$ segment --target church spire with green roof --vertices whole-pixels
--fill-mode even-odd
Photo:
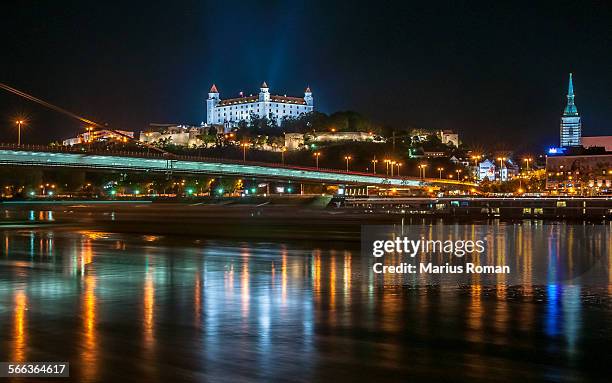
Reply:
[[[564,110],[564,112],[563,116],[578,116],[578,112],[576,107],[574,103],[574,93],[573,86],[572,73],[570,73],[569,76],[569,82],[567,98],[567,104]]]

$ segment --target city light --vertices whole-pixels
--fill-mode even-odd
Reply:
[[[483,157],[480,155],[474,155],[471,157],[474,161],[474,166],[477,166],[477,161],[481,158]]]
[[[17,124],[18,128],[18,141],[17,145],[20,146],[21,144],[21,129],[24,124],[26,124],[27,121],[24,119],[19,119],[14,122]]]
[[[548,154],[561,154],[565,153],[566,149],[567,148],[561,147],[552,147],[548,149]]]
[[[251,146],[250,145],[250,143],[242,143],[241,146],[243,149],[243,161],[246,162],[246,153],[247,147]]]
[[[420,170],[419,177],[424,178],[426,178],[426,174],[425,172],[428,165],[426,164],[419,164],[418,167]]]
[[[346,161],[346,171],[349,172],[349,162],[352,158],[352,156],[348,155],[349,156],[345,156],[344,158]]]

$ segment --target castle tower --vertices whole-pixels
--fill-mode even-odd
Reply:
[[[307,105],[309,106],[313,106],[313,98],[311,90],[309,86],[305,89],[304,98],[304,99]]]
[[[270,111],[270,99],[271,97],[269,92],[269,88],[266,82],[264,81],[261,86],[260,89],[259,97],[259,101],[261,104],[261,111],[259,115],[260,117],[271,118]]]
[[[219,93],[215,84],[213,84],[210,89],[208,94],[207,105],[207,116],[206,120],[209,125],[215,123],[214,112],[214,107],[218,104],[220,100]]]
[[[574,102],[574,91],[573,87],[572,72],[569,75],[569,82],[567,98],[567,104],[564,110],[563,116],[561,117],[560,136],[560,147],[577,146],[581,145],[581,120]]]
[[[269,102],[270,101],[270,97],[269,88],[266,82],[264,81],[261,86],[260,89],[259,97],[259,101],[265,102]]]

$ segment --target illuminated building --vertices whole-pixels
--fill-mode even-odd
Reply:
[[[581,143],[584,148],[593,148],[600,147],[604,148],[604,150],[608,152],[612,152],[612,136],[582,136],[581,139]]]
[[[222,132],[215,126],[212,127],[205,124],[199,126],[170,124],[150,124],[148,131],[140,131],[139,141],[148,143],[165,142],[180,146],[187,146],[189,147],[205,145],[207,143],[202,140],[203,136],[209,135],[213,137]]]
[[[496,181],[496,168],[495,163],[490,160],[486,159],[479,164],[478,169],[478,178],[481,182],[485,179],[491,181]]]
[[[114,131],[103,129],[99,130],[90,130],[86,132],[80,134],[76,137],[63,140],[62,143],[65,146],[70,146],[80,144],[85,144],[93,142],[105,141],[109,141],[115,139],[125,140],[127,138],[124,136],[134,137],[134,132],[130,131],[126,131],[118,130]],[[115,133],[117,133],[124,135],[122,136]]]
[[[436,134],[443,144],[450,145],[451,145],[458,148],[460,143],[459,136],[459,134],[454,132],[451,130],[441,130],[436,133]]]
[[[563,116],[561,117],[560,138],[560,147],[577,146],[581,145],[581,120],[574,102],[574,95],[572,75],[570,72],[569,78],[569,82],[567,98],[567,104],[564,110]]]
[[[259,94],[246,96],[241,93],[239,97],[227,99],[220,99],[220,94],[215,84],[213,84],[208,94],[207,105],[207,125],[220,124],[225,126],[226,130],[237,125],[241,121],[248,121],[252,114],[262,118],[267,118],[275,121],[280,126],[284,117],[294,118],[306,113],[312,112],[314,108],[312,92],[308,86],[306,89],[303,97],[297,97],[274,95],[270,94],[268,85],[264,82],[261,86]]]
[[[478,168],[478,178],[480,182],[486,179],[490,181],[507,181],[515,177],[518,173],[518,166],[512,162],[512,160],[508,158],[505,158],[500,162],[498,158],[497,162],[487,159],[479,163]],[[496,163],[504,166],[497,167],[496,164]]]
[[[570,194],[577,194],[590,195],[608,193],[612,190],[612,153],[607,153],[603,152],[596,154],[574,154],[558,156],[548,156],[546,160],[546,169],[547,175],[546,184],[546,188],[552,191]]]

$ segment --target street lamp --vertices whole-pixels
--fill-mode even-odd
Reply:
[[[349,169],[349,161],[353,158],[350,156],[345,156],[344,158],[346,161],[346,170],[348,173]]]
[[[319,169],[319,158],[321,154],[320,152],[314,152],[313,154],[315,158],[316,164],[316,168]]]
[[[246,150],[249,145],[249,143],[242,143],[241,146],[243,149],[243,161],[246,162]]]
[[[403,164],[399,162],[396,164],[397,168],[397,176],[400,176],[400,168],[402,165]]]
[[[423,179],[424,178],[426,177],[425,171],[427,166],[427,164],[420,164],[419,167],[421,169],[422,175],[421,174],[420,172],[420,177],[421,175]]]
[[[18,127],[18,146],[22,145],[21,144],[21,128],[26,122],[25,120],[19,119],[21,120],[17,120],[16,123]]]
[[[281,150],[281,161],[283,166],[285,164],[284,155],[285,151],[287,151],[287,148],[286,147],[282,147]]]
[[[371,161],[373,165],[373,174],[376,174],[376,165],[378,161],[375,156],[373,160],[371,160]]]
[[[503,166],[506,159],[505,157],[498,157],[497,160],[500,161],[500,166],[499,177],[500,183],[502,180],[502,169],[505,167]]]
[[[396,161],[392,161],[390,162],[391,168],[390,166],[391,171],[390,176],[393,177],[394,167],[396,163]]]
[[[386,165],[386,174],[388,177],[389,173],[389,165],[391,161],[389,159],[385,159],[384,161]]]
[[[479,166],[477,165],[477,161],[483,156],[479,155],[475,155],[470,158],[474,159],[475,163],[474,161],[475,166]]]
[[[460,181],[460,173],[463,171],[460,169],[456,169],[455,171],[457,174],[457,180]]]
[[[526,163],[527,168],[527,172],[529,172],[529,162],[533,160],[530,158],[525,158],[524,160]]]
[[[442,173],[444,170],[444,168],[440,167],[437,168],[437,169],[439,172],[439,179],[442,179]]]

